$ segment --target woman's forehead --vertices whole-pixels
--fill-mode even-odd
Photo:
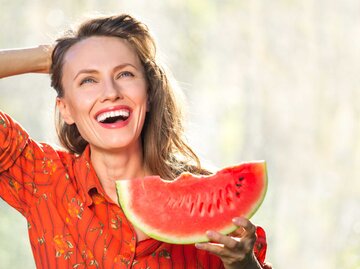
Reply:
[[[97,36],[93,36],[82,40],[77,43],[70,48],[67,52],[64,58],[64,66],[69,65],[75,69],[80,68],[88,67],[88,65],[100,66],[115,64],[128,63],[137,66],[141,67],[141,62],[135,50],[126,40],[116,37]]]

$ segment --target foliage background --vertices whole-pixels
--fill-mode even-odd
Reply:
[[[360,269],[360,120],[360,95],[359,86],[360,54],[360,2],[355,0],[253,0],[249,1],[213,0],[126,1],[104,0],[53,1],[43,0],[0,0],[0,48],[24,47],[51,42],[60,32],[87,15],[97,13],[107,14],[129,12],[148,24],[158,42],[159,51],[187,96],[187,123],[189,140],[199,154],[210,163],[219,167],[237,163],[243,160],[264,159],[268,161],[269,183],[268,194],[261,208],[253,218],[254,222],[262,225],[267,230],[269,243],[268,258],[276,268]],[[20,122],[34,138],[56,143],[53,118],[55,92],[50,88],[48,76],[29,74],[0,80],[0,107]],[[35,268],[26,229],[26,222],[21,215],[1,201],[0,206],[0,269]]]

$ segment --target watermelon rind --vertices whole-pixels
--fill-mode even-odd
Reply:
[[[117,194],[119,203],[127,218],[132,224],[150,237],[163,242],[174,244],[191,244],[203,242],[208,242],[209,240],[205,233],[198,234],[194,233],[193,235],[184,237],[185,236],[177,236],[172,233],[168,235],[166,232],[156,229],[156,227],[150,226],[148,225],[135,214],[131,209],[131,200],[130,193],[129,189],[131,184],[131,180],[118,180],[116,183]],[[265,161],[250,162],[253,163],[262,163],[264,172],[263,179],[264,187],[260,196],[256,203],[252,207],[250,211],[242,217],[250,218],[254,215],[261,205],[264,200],[268,185],[267,170]],[[229,234],[235,231],[238,227],[231,222],[229,222],[229,225],[225,226],[221,229],[216,231],[222,234]]]

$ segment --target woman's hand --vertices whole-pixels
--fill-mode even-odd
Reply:
[[[226,269],[257,269],[261,268],[255,256],[253,251],[256,238],[256,227],[249,220],[245,218],[240,217],[233,220],[234,224],[239,227],[236,231],[229,236],[223,235],[219,233],[212,231],[208,231],[207,234],[208,237],[212,243],[202,243],[196,244],[196,248],[202,249],[208,251],[213,254],[218,256],[222,261]]]
[[[28,73],[49,73],[51,62],[51,56],[53,48],[53,45],[39,45],[41,46],[30,48],[18,49],[4,50],[0,50],[0,78],[21,74]]]

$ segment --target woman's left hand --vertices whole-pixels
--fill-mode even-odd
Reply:
[[[242,217],[233,219],[234,224],[239,227],[235,232],[228,236],[219,233],[214,231],[208,231],[207,235],[211,242],[212,243],[201,243],[195,244],[197,248],[205,250],[219,257],[223,262],[225,269],[262,269],[255,256],[253,251],[256,238],[256,226],[247,219]]]

